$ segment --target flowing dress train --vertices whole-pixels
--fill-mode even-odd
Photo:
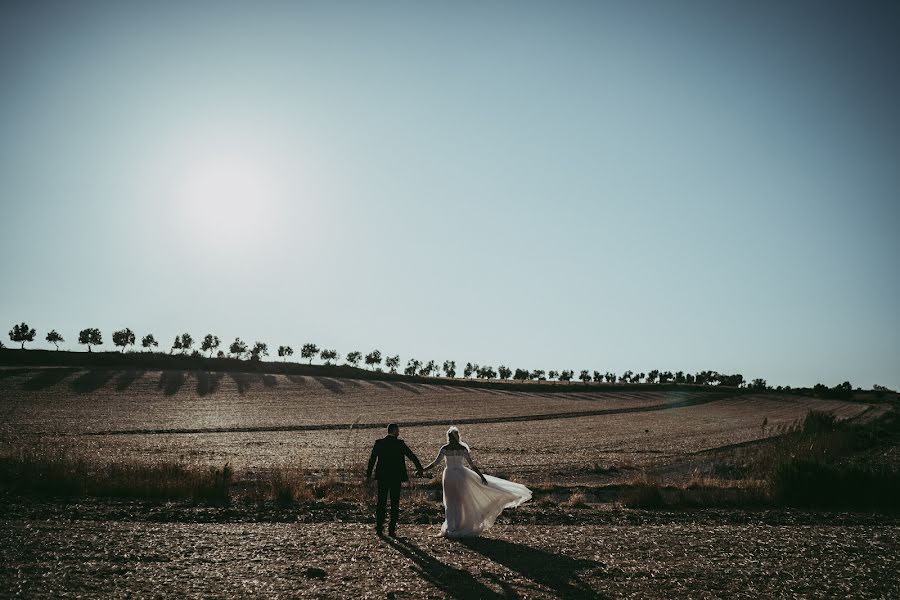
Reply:
[[[448,537],[458,537],[477,536],[491,526],[504,509],[518,506],[532,497],[532,492],[523,485],[496,477],[485,475],[488,484],[484,484],[478,474],[464,465],[464,460],[473,465],[468,449],[450,449],[443,447],[437,461],[443,456],[447,463],[443,476],[443,487],[445,514],[445,520],[441,529],[441,535]]]

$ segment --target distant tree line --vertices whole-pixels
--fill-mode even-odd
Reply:
[[[791,391],[790,386],[773,388],[761,377],[746,382],[742,374],[725,374],[709,370],[693,373],[652,370],[646,373],[628,370],[620,374],[614,372],[582,369],[576,378],[585,384],[594,383],[719,385],[731,387],[744,387],[755,390]],[[224,349],[218,336],[207,333],[195,349],[193,336],[186,332],[175,336],[168,353],[177,353],[199,357],[206,353],[207,357],[232,358],[259,361],[268,355],[268,345],[257,340],[250,346],[238,337]],[[512,369],[503,364],[498,367],[467,362],[462,371],[462,377],[490,380],[545,381],[571,382],[576,376],[574,370]],[[357,350],[346,353],[345,364],[357,367],[363,362],[371,370],[382,372],[382,364],[388,373],[397,374],[401,363],[399,355],[387,356],[377,349],[365,354]],[[457,363],[452,360],[424,362],[415,358],[409,358],[402,373],[410,376],[457,378]],[[300,357],[310,365],[317,356],[327,365],[335,365],[342,357],[335,349],[321,348],[316,343],[305,343],[300,348]],[[25,344],[35,341],[37,332],[26,323],[14,324],[9,333],[10,340],[25,350]],[[852,396],[852,387],[848,381],[832,388],[817,383],[813,389],[815,395],[828,398],[848,398]],[[112,344],[123,352],[137,344],[137,336],[129,327],[112,332]],[[78,333],[78,344],[86,346],[88,352],[104,342],[100,328],[85,328]],[[153,352],[160,346],[153,333],[149,333],[140,338],[142,352]],[[66,341],[55,329],[48,332],[45,339],[59,350],[59,343]],[[290,345],[279,345],[277,353],[284,363],[295,354]],[[890,391],[886,387],[875,385],[874,390]]]

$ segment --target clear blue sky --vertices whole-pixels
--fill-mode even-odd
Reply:
[[[791,385],[815,383],[900,386],[900,14],[895,3],[756,2],[524,3],[496,2],[241,2],[26,2],[4,2],[0,11],[0,266],[3,331],[24,318],[43,336],[55,327],[73,349],[80,328],[100,327],[109,346],[114,328],[156,333],[166,347],[177,332],[299,346],[308,340],[340,351],[380,349],[400,356],[543,369],[719,370]]]

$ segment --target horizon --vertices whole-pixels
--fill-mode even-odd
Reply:
[[[534,369],[740,373],[775,386],[900,386],[900,269],[900,169],[900,8],[887,2],[852,8],[836,2],[731,6],[697,0],[674,7],[663,2],[537,5],[305,4],[274,2],[252,7],[231,3],[124,5],[8,2],[0,9],[0,186],[3,344],[16,349],[5,332],[24,320],[39,333],[26,348],[55,349],[43,337],[54,328],[67,340],[59,347],[78,351],[77,333],[88,326],[101,329],[106,350],[118,328],[154,334],[163,352],[177,334],[191,332],[196,348],[205,334],[267,343],[274,362],[278,345],[291,345],[298,363],[300,345],[369,352],[428,360]]]

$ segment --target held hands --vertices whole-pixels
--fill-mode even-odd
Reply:
[[[422,478],[425,477],[425,476],[422,469],[417,469],[415,476],[418,478]]]

